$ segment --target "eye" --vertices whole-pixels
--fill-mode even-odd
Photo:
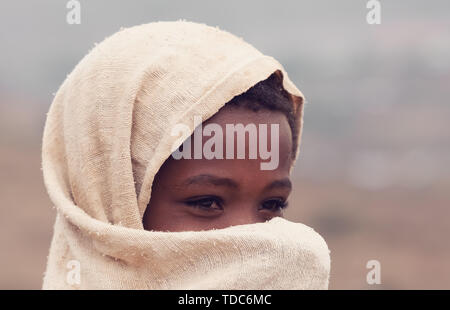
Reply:
[[[186,205],[204,210],[209,211],[223,210],[223,201],[219,197],[213,196],[205,196],[203,197],[197,197],[189,199],[184,202]]]
[[[281,198],[272,198],[274,199],[269,199],[264,201],[261,205],[261,209],[270,210],[268,211],[276,212],[280,211],[283,209],[287,208],[288,204],[288,203],[285,199]]]

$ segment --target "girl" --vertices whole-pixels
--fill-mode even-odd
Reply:
[[[48,112],[43,138],[42,163],[45,185],[58,213],[42,288],[49,289],[328,289],[330,262],[327,244],[314,230],[302,224],[285,220],[282,216],[292,186],[289,176],[298,154],[302,125],[304,96],[290,80],[281,64],[230,33],[202,24],[179,21],[151,23],[121,30],[98,45],[78,64],[60,87]],[[203,135],[197,135],[197,118],[202,118]],[[203,150],[204,156],[197,156],[194,150]],[[270,169],[262,169],[270,160]]]

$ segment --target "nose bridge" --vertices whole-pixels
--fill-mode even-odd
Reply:
[[[236,225],[249,224],[258,223],[263,221],[261,217],[258,213],[257,207],[250,201],[243,201],[233,209],[233,212],[230,212],[228,219],[230,225]]]

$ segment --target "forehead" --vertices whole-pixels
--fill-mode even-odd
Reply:
[[[225,155],[228,149],[227,141],[230,137],[226,129],[227,125],[243,124],[244,126],[249,125],[254,125],[258,129],[260,125],[265,125],[267,129],[267,133],[265,145],[268,151],[277,143],[278,153],[278,164],[275,169],[269,170],[261,170],[261,163],[271,161],[267,157],[261,158],[259,150],[261,137],[261,132],[257,131],[256,147],[257,159],[249,159],[250,139],[250,135],[246,133],[245,144],[245,159],[240,159],[235,156],[231,160],[225,157],[221,159],[216,158],[210,159],[203,158],[199,159],[194,159],[194,146],[195,142],[191,142],[192,159],[187,159],[183,158],[176,160],[171,157],[167,160],[161,172],[164,176],[171,177],[173,181],[178,181],[196,174],[207,174],[212,173],[235,179],[252,183],[268,182],[274,179],[281,178],[289,176],[289,169],[292,159],[291,155],[292,149],[292,134],[286,116],[282,113],[278,111],[265,110],[253,111],[247,108],[233,107],[225,107],[209,119],[202,123],[202,129],[206,128],[210,124],[215,124],[222,128],[223,140],[223,152]],[[211,136],[202,135],[201,140],[202,148]],[[236,156],[238,140],[235,134],[233,147]],[[274,125],[278,126],[278,133],[275,137],[271,135]],[[192,134],[191,139],[196,138]]]
[[[222,129],[224,141],[223,146],[225,153],[227,148],[226,140],[234,140],[234,149],[237,150],[238,137],[238,133],[233,132],[233,130],[228,131],[227,128],[239,130],[238,124],[242,124],[244,128],[248,129],[252,128],[256,129],[257,143],[256,147],[259,148],[259,142],[263,139],[269,149],[271,145],[277,146],[279,149],[280,158],[287,154],[291,155],[292,143],[292,133],[287,118],[282,112],[265,109],[254,111],[246,108],[231,106],[226,106],[202,124],[203,128],[207,128],[209,124],[218,124]],[[245,148],[247,154],[249,153],[250,135],[246,132]],[[203,137],[203,144],[207,141],[209,137]],[[277,138],[273,142],[272,138]]]
[[[204,122],[205,125],[209,123],[215,123],[223,125],[229,123],[239,123],[248,124],[255,123],[253,124],[266,123],[264,124],[276,123],[285,125],[289,125],[286,117],[281,111],[265,109],[260,109],[256,111],[250,109],[250,108],[234,106],[229,106],[225,105],[224,107],[220,109],[217,113],[210,118]]]

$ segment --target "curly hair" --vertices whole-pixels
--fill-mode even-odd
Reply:
[[[297,146],[296,127],[295,119],[292,102],[288,93],[284,88],[282,78],[279,74],[273,73],[265,80],[259,82],[245,92],[233,98],[233,99],[226,103],[226,106],[242,107],[254,111],[264,110],[275,111],[279,111],[285,115],[291,129],[293,142],[292,151],[292,157],[294,157]]]

